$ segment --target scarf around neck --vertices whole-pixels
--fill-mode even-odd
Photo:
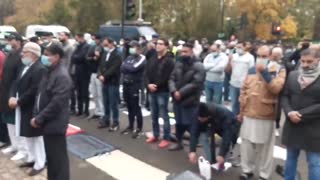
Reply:
[[[320,75],[320,66],[318,66],[318,67],[312,70],[304,71],[306,70],[303,70],[300,66],[299,71],[298,81],[302,90],[303,89],[304,89],[314,82]]]

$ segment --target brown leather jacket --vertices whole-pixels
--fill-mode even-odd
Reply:
[[[284,68],[279,65],[274,65],[260,73],[258,71],[256,74],[256,68],[254,67],[250,69],[242,88],[239,100],[240,102],[240,115],[246,116],[252,118],[270,120],[275,120],[277,111],[278,101],[278,96],[282,89],[284,85],[286,77],[286,72],[285,68]]]

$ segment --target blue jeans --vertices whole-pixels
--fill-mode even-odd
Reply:
[[[285,166],[285,180],[295,180],[295,179],[297,175],[297,169],[298,159],[301,149],[289,148],[287,150],[287,158]],[[309,173],[309,180],[320,180],[320,153],[310,152],[306,152],[308,165]]]
[[[211,160],[211,156],[215,156],[215,154],[212,155],[211,152],[211,148],[209,140],[210,136],[211,135],[207,132],[202,132],[204,133],[200,133],[199,140],[200,144],[204,147],[203,148],[205,155],[207,161],[208,159],[209,163]]]
[[[110,119],[111,113],[112,111],[113,124],[115,125],[119,125],[119,107],[118,109],[119,101],[119,86],[115,85],[103,85],[103,97],[104,101],[105,115],[103,119],[105,124],[110,124]]]
[[[216,102],[214,103],[221,104],[222,102],[222,96],[223,86],[223,82],[214,82],[206,81],[205,84],[206,100],[207,103],[212,102]]]
[[[240,88],[235,87],[231,85],[230,86],[230,95],[231,99],[232,111],[235,115],[238,115],[240,111],[240,104],[239,100],[240,92]]]
[[[231,73],[225,73],[224,86],[224,101],[229,101],[229,96],[230,86],[230,82],[229,84],[231,77]]]
[[[158,138],[160,134],[160,129],[158,119],[159,121],[159,117],[162,117],[164,121],[164,139],[166,140],[170,140],[170,122],[169,120],[168,109],[169,93],[165,92],[161,92],[163,93],[150,93],[149,97],[151,106],[152,117],[152,121],[153,131],[154,136]]]

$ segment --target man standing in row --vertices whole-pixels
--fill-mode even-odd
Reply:
[[[249,179],[253,176],[255,165],[253,162],[257,162],[255,157],[259,158],[259,180],[266,180],[271,177],[273,168],[273,152],[275,141],[275,120],[277,111],[276,104],[278,101],[278,96],[284,85],[286,77],[285,68],[277,63],[272,63],[269,67],[270,50],[268,46],[263,46],[258,49],[256,67],[250,69],[243,86],[241,90],[240,101],[240,114],[238,118],[242,123],[241,131],[240,135],[242,140],[241,149],[241,165],[243,173],[240,177],[241,180],[245,180]]]
[[[78,107],[78,111],[77,116],[81,116],[84,112],[86,116],[89,116],[89,90],[90,76],[90,72],[88,67],[88,63],[86,57],[87,53],[89,49],[89,45],[86,42],[84,38],[83,34],[80,33],[76,35],[76,40],[78,44],[72,56],[72,61],[75,65],[75,76],[77,93]]]
[[[33,116],[33,109],[34,107],[39,84],[46,70],[44,66],[39,60],[41,53],[41,48],[38,44],[31,42],[24,44],[22,52],[22,62],[24,66],[21,70],[15,84],[12,89],[11,96],[12,96],[9,101],[9,104],[12,109],[16,109],[16,113],[21,113],[20,124],[20,135],[25,138],[26,143],[27,147],[27,163],[20,165],[20,167],[32,167],[32,169],[29,173],[30,177],[39,174],[45,167],[46,158],[43,139],[43,133],[42,129],[36,129],[31,126],[30,121]]]
[[[174,67],[174,61],[172,57],[168,54],[169,46],[169,41],[163,38],[159,38],[157,42],[157,55],[150,59],[146,72],[146,78],[148,90],[150,93],[150,98],[149,98],[151,106],[152,118],[153,136],[145,141],[148,143],[153,143],[158,141],[160,136],[159,117],[162,117],[164,121],[164,135],[163,140],[159,143],[159,147],[163,148],[167,147],[170,143],[170,130],[171,130],[168,112],[168,104],[170,95],[169,91],[168,82],[172,71]]]
[[[110,38],[106,38],[103,42],[104,49],[104,53],[102,57],[98,72],[98,77],[102,84],[103,82],[103,94],[104,110],[105,114],[102,118],[99,124],[98,128],[105,128],[109,127],[109,131],[117,131],[119,128],[119,107],[120,100],[119,96],[120,92],[119,93],[120,78],[121,72],[120,74],[120,69],[122,62],[122,57],[118,52],[114,40]],[[113,121],[111,127],[110,124],[111,112]]]
[[[197,118],[198,110],[198,106],[200,102],[200,96],[201,96],[205,79],[205,72],[204,67],[201,62],[196,60],[193,53],[193,44],[187,43],[183,45],[180,59],[176,63],[173,71],[171,74],[169,82],[169,89],[174,101],[174,110],[176,121],[176,134],[178,142],[172,145],[169,150],[174,151],[181,150],[183,149],[182,140],[183,134],[187,131],[191,132],[191,128],[192,124]]]
[[[19,70],[22,66],[21,59],[21,55],[23,39],[18,33],[13,33],[8,37],[8,41],[12,48],[12,51],[8,55],[7,59],[5,62],[3,69],[3,74],[1,88],[1,101],[2,119],[6,124],[7,122],[8,131],[11,143],[11,146],[1,151],[6,154],[12,153],[18,151],[18,152],[11,160],[18,160],[26,157],[27,153],[25,146],[25,140],[18,135],[20,134],[16,134],[15,119],[15,111],[9,107],[10,90],[14,82],[17,78]]]
[[[44,65],[48,67],[48,72],[43,77],[40,84],[36,100],[35,111],[34,117],[31,121],[31,126],[34,128],[40,128],[44,134],[44,142],[47,159],[47,166],[48,180],[70,180],[69,169],[69,162],[65,135],[68,124],[69,116],[69,112],[68,108],[72,85],[71,79],[67,70],[62,64],[61,60],[64,54],[63,49],[59,44],[52,43],[51,45],[47,47],[41,60]]]

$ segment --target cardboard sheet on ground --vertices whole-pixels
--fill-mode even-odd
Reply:
[[[93,157],[86,160],[88,162],[105,172],[116,179],[123,180],[145,180],[143,179],[150,180],[165,180],[169,173],[152,166],[141,161],[119,150],[115,150],[108,154],[100,156]]]

